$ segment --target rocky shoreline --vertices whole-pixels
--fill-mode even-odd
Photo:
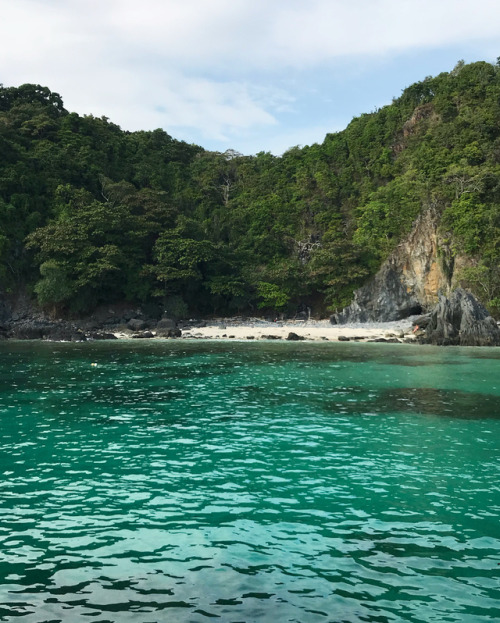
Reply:
[[[51,320],[42,317],[34,318],[30,316],[3,322],[0,326],[0,335],[2,339],[59,341],[78,342],[100,340],[133,339],[156,339],[267,340],[306,341],[347,341],[366,342],[370,341],[399,343],[416,341],[410,321],[335,326],[326,321],[292,321],[275,322],[254,318],[223,318],[207,320],[175,321],[166,317],[157,322],[146,318],[134,317],[125,322],[104,323]]]
[[[88,316],[71,319],[53,318],[38,309],[26,298],[21,298],[9,304],[4,300],[0,310],[0,339],[65,341],[76,342],[99,340],[132,339],[197,339],[319,341],[390,341],[395,342],[414,341],[411,319],[393,322],[375,323],[361,323],[349,325],[332,325],[329,320],[314,320],[302,317],[288,320],[277,320],[242,316],[227,318],[176,320],[165,315],[159,319],[147,314],[144,310],[123,303],[99,308]]]
[[[409,317],[396,321],[337,324],[336,319],[324,320],[315,320],[302,316],[287,320],[280,320],[246,317],[176,320],[165,315],[159,319],[149,315],[142,310],[124,303],[99,308],[89,316],[75,319],[54,319],[32,306],[29,300],[16,301],[11,307],[4,301],[0,308],[0,339],[64,341],[71,342],[124,339],[158,339],[265,340],[412,343],[443,345],[482,346],[500,346],[500,327],[473,296],[458,288],[449,298],[440,297],[438,305],[429,314]]]

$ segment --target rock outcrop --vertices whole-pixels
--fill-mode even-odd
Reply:
[[[127,322],[127,328],[133,331],[142,331],[146,328],[147,324],[143,319],[133,318]]]
[[[429,209],[417,218],[411,233],[395,250],[370,282],[355,292],[353,302],[341,312],[334,315],[331,321],[340,324],[372,321],[383,322],[398,320],[416,314],[433,307],[438,302],[438,292],[449,293],[453,266],[446,266],[444,259],[438,257],[439,238],[437,232],[438,216],[433,209]]]
[[[299,335],[294,332],[290,332],[286,338],[284,338],[288,341],[302,341],[306,339],[305,337]]]
[[[177,322],[173,319],[164,317],[157,323],[156,328],[156,333],[157,337],[181,337],[181,330],[177,328]]]
[[[495,321],[481,304],[469,293],[458,287],[449,298],[440,295],[437,305],[432,312],[424,333],[418,340],[422,343],[441,345],[484,346],[500,346],[500,330]]]

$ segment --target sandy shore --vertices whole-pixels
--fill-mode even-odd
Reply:
[[[322,321],[301,321],[269,322],[258,320],[244,322],[234,321],[230,319],[222,319],[201,328],[183,329],[182,334],[183,339],[233,339],[237,340],[258,339],[286,339],[290,333],[294,333],[304,339],[312,341],[341,341],[345,339],[360,341],[367,341],[381,338],[405,340],[413,338],[412,318],[408,318],[400,321],[383,323],[372,323],[345,325],[332,325],[328,320]]]

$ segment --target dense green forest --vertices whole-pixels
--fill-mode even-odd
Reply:
[[[251,157],[234,152],[216,153],[172,138],[165,131],[125,132],[105,117],[82,116],[67,111],[60,96],[39,85],[0,88],[0,286],[5,293],[27,288],[45,309],[74,315],[91,310],[98,304],[123,300],[169,310],[176,315],[290,311],[306,304],[323,313],[349,304],[354,289],[365,283],[408,231],[421,211],[432,208],[440,214],[442,234],[452,252],[470,256],[470,264],[460,277],[497,315],[500,311],[500,64],[459,62],[453,70],[412,85],[388,106],[352,120],[344,131],[327,135],[323,143],[289,149],[281,158],[263,152]]]

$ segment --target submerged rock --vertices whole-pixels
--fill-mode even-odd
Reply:
[[[440,345],[485,346],[500,346],[500,330],[495,321],[473,295],[458,287],[451,295],[449,299],[440,295],[438,304],[432,312],[424,334],[418,338],[421,343]]]

